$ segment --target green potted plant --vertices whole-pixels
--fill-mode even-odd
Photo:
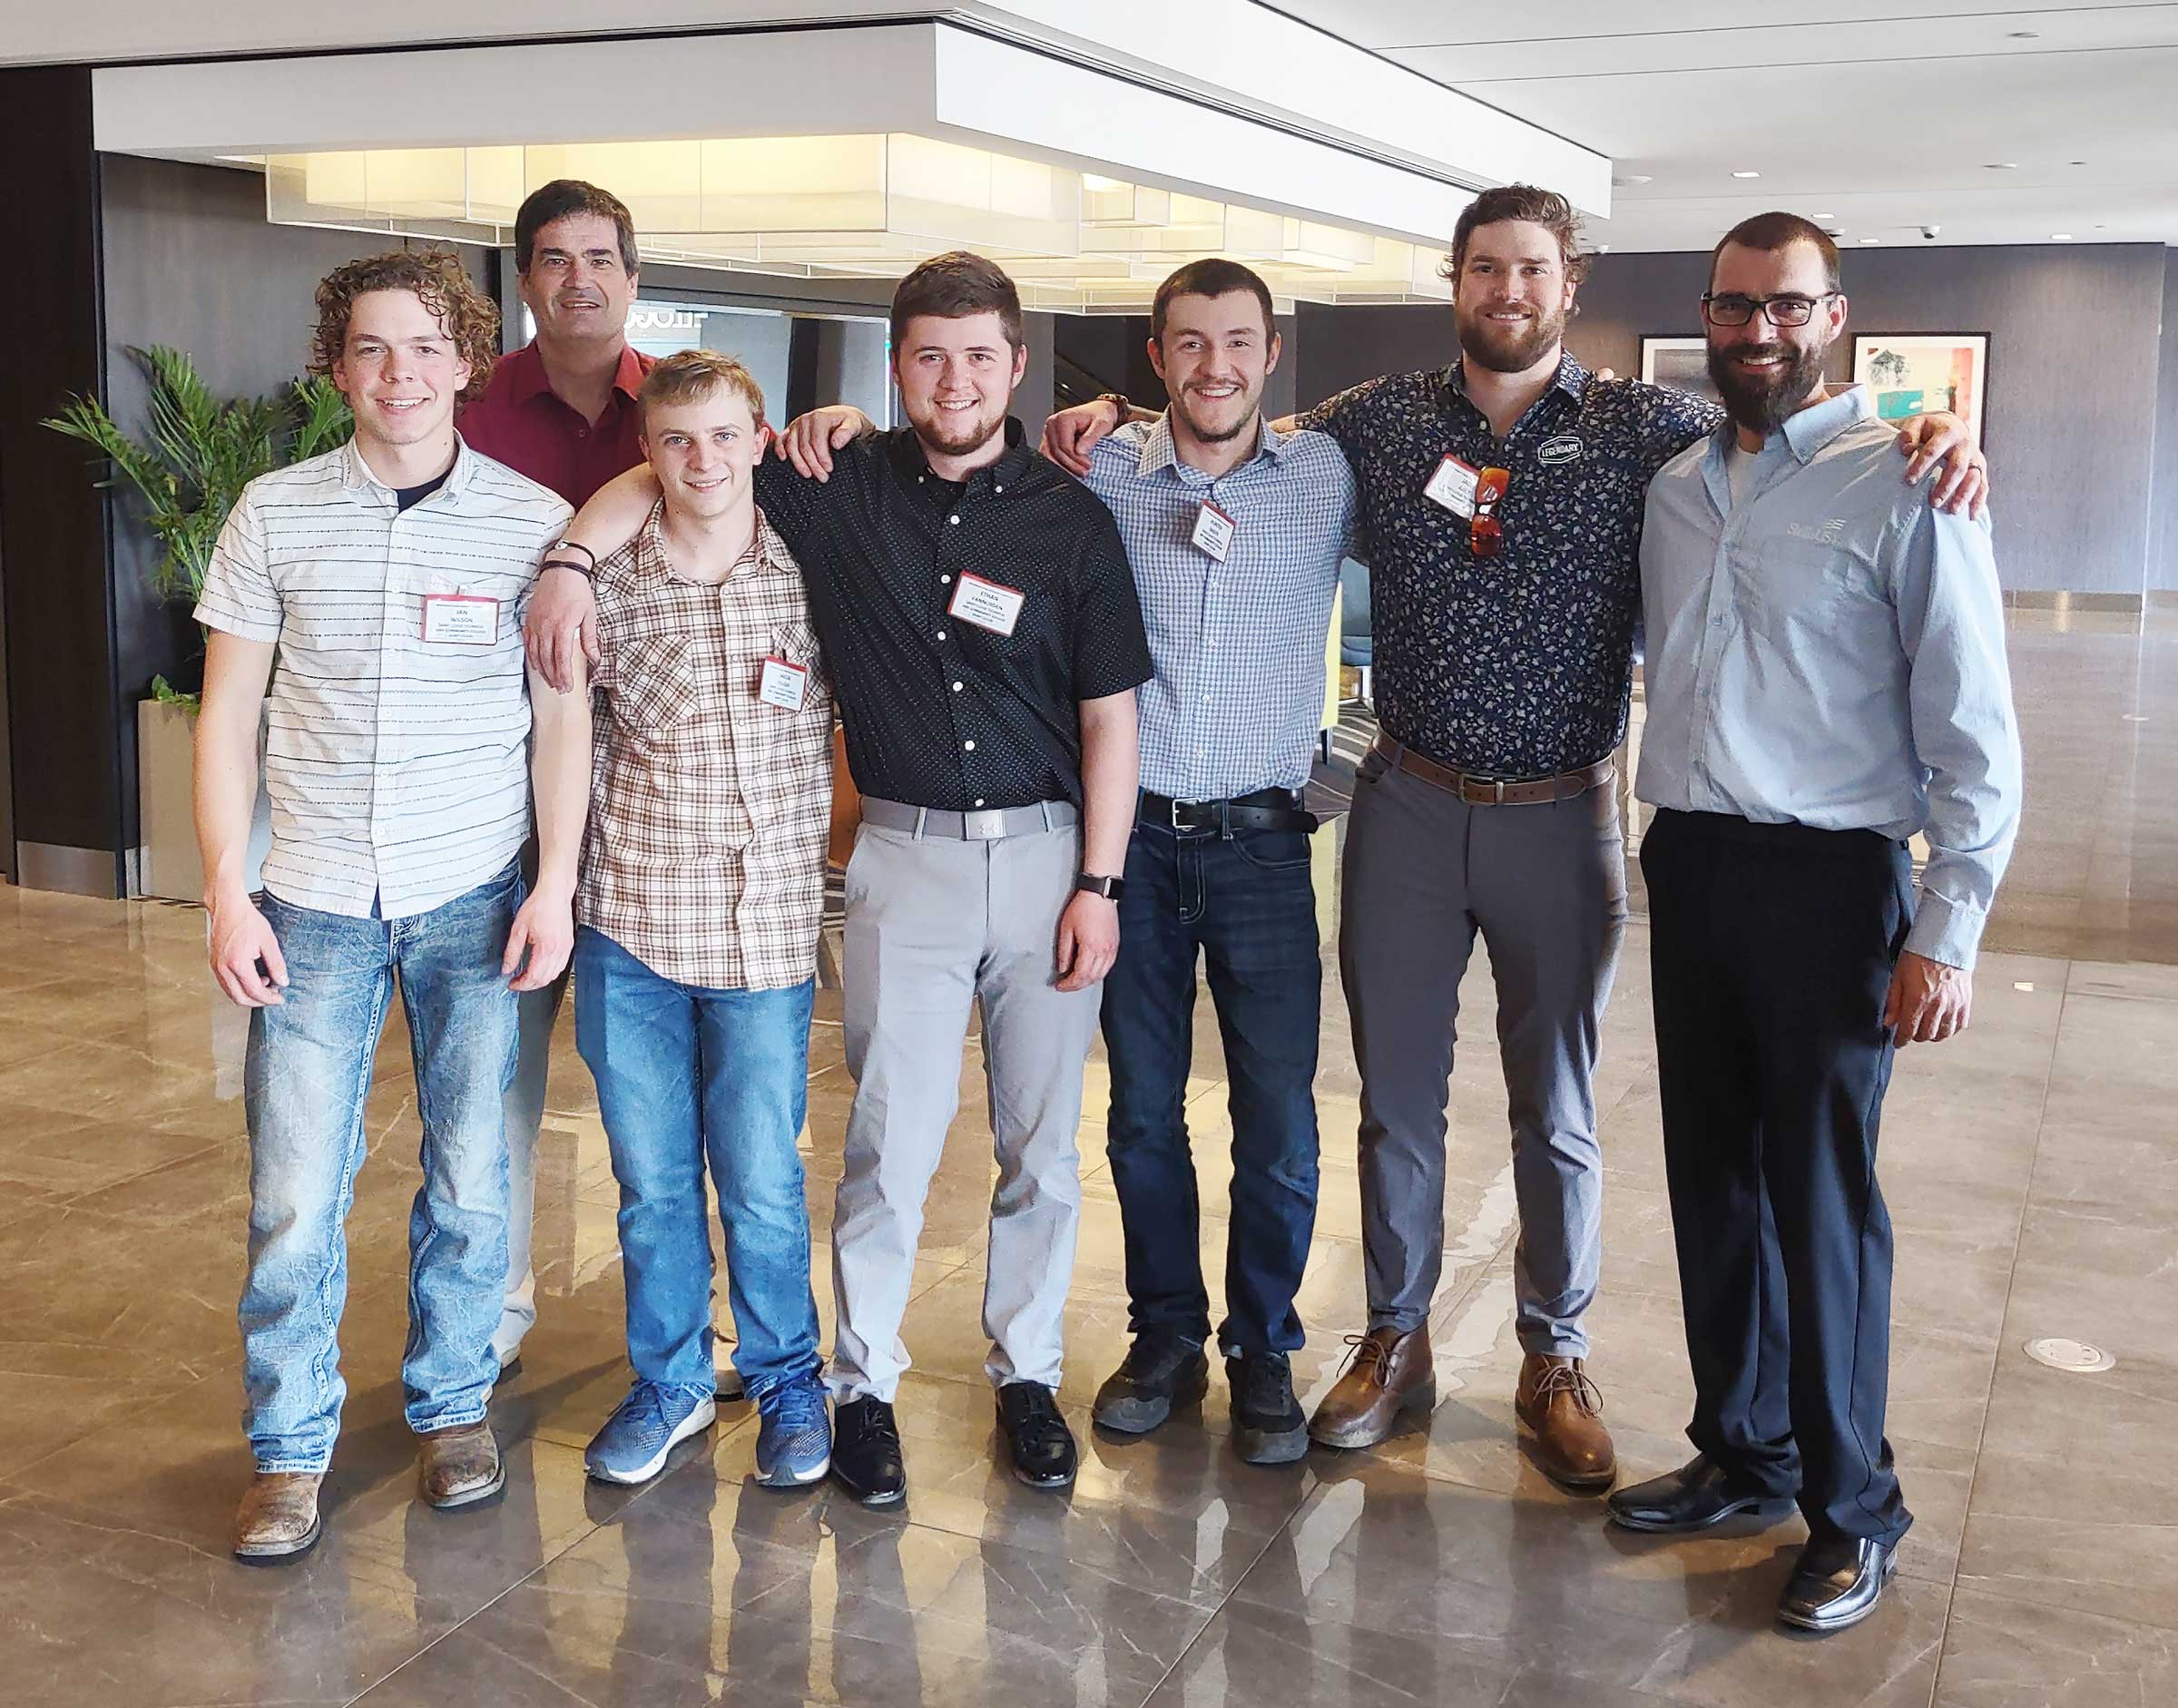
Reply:
[[[107,466],[101,486],[132,488],[141,500],[143,523],[160,550],[147,580],[157,598],[195,605],[221,530],[244,486],[258,476],[338,447],[353,430],[347,404],[328,378],[304,378],[270,397],[221,400],[211,394],[188,356],[168,347],[130,349],[149,384],[147,423],[141,436],[126,432],[95,398],[76,398],[44,425],[93,446]],[[138,886],[146,894],[197,901],[203,887],[191,820],[192,742],[198,697],[156,676],[138,708],[140,810],[143,846]],[[267,810],[260,795],[259,834],[253,836],[253,866],[270,835]]]

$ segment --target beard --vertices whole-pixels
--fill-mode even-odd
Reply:
[[[1457,329],[1462,355],[1494,373],[1520,373],[1535,367],[1563,340],[1565,313],[1535,309],[1533,319],[1523,326],[1502,326],[1486,319],[1485,310],[1457,316]]]
[[[1170,398],[1172,407],[1183,419],[1192,437],[1204,444],[1222,444],[1240,437],[1256,424],[1261,391],[1251,397],[1242,392],[1238,398],[1241,406],[1230,427],[1213,428],[1206,425],[1191,406],[1189,394],[1183,391]]]
[[[962,415],[949,415],[932,405],[926,414],[917,414],[911,407],[908,410],[910,423],[919,439],[930,449],[949,456],[966,456],[979,449],[1005,427],[1006,411],[1004,405],[986,415],[979,405],[977,411]]]
[[[1804,404],[1820,384],[1826,348],[1773,344],[1737,346],[1724,352],[1712,343],[1707,350],[1708,370],[1734,423],[1765,437]],[[1786,362],[1767,378],[1745,373],[1735,366],[1735,358],[1786,357]]]

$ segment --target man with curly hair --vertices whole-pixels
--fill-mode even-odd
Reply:
[[[331,376],[356,417],[347,446],[251,482],[226,522],[195,615],[211,631],[196,755],[196,820],[206,870],[210,964],[224,994],[251,1012],[244,1093],[251,1153],[249,1270],[240,1302],[248,1434],[257,1471],[236,1517],[234,1554],[251,1562],[293,1558],[321,1534],[318,1500],[346,1393],[336,1340],[347,1293],[346,1217],[365,1150],[364,1113],[378,1039],[397,986],[407,1019],[423,1130],[423,1182],[410,1215],[410,1327],[402,1369],[406,1419],[420,1438],[421,1496],[437,1508],[465,1507],[497,1493],[505,1475],[485,1412],[499,1368],[492,1348],[506,1276],[508,1181],[502,1097],[516,1062],[516,994],[555,978],[572,949],[565,920],[587,801],[589,748],[570,739],[558,695],[536,695],[535,782],[543,857],[535,892],[526,903],[518,857],[530,828],[532,702],[525,678],[520,618],[544,549],[570,518],[564,500],[464,446],[453,427],[456,401],[484,384],[495,349],[497,311],[446,251],[397,251],[348,263],[320,282],[314,368]],[[262,716],[274,833],[259,897],[242,878]]]

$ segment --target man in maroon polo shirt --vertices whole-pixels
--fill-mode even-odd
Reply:
[[[462,412],[457,427],[469,447],[551,489],[578,509],[603,484],[643,461],[636,394],[654,360],[628,347],[623,330],[637,280],[638,259],[631,215],[618,197],[584,182],[559,179],[530,194],[516,211],[515,255],[520,293],[536,325],[535,340],[495,363],[487,391]],[[519,1062],[504,1104],[509,1158],[509,1271],[505,1311],[493,1342],[505,1376],[535,1316],[531,1238],[535,1197],[535,1158],[544,1103],[550,1036],[565,988],[565,977],[521,996]]]

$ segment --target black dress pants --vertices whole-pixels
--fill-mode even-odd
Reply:
[[[1905,845],[1868,831],[1835,831],[1661,810],[1640,851],[1651,902],[1653,980],[1665,1156],[1696,1407],[1687,1433],[1696,1448],[1751,1486],[1797,1499],[1812,1532],[1896,1542],[1910,1526],[1884,1435],[1893,1232],[1874,1172],[1879,1114],[1894,1051],[1881,1016],[1889,977],[1912,916],[1911,863]]]

